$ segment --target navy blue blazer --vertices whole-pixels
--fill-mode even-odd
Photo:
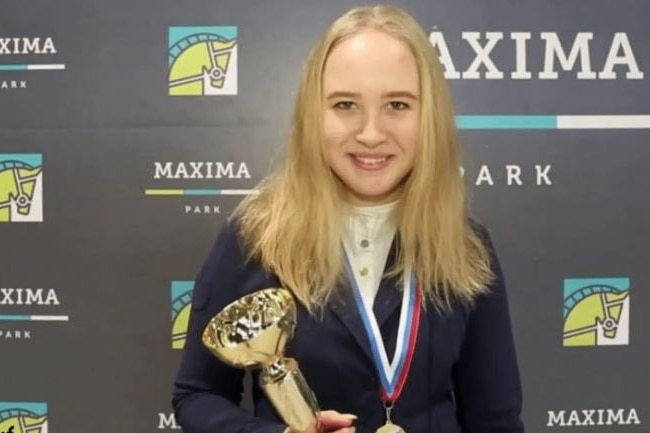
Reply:
[[[478,298],[475,308],[471,310],[458,305],[449,313],[436,313],[432,307],[421,315],[418,339],[409,375],[392,415],[393,421],[410,433],[519,433],[524,431],[521,417],[522,396],[503,276],[487,232],[482,226],[476,225],[477,230],[489,248],[496,277],[489,293]],[[263,288],[280,287],[278,277],[266,273],[256,261],[247,261],[235,222],[224,225],[195,282],[189,326],[181,363],[174,383],[173,404],[176,419],[185,433],[281,433],[286,427],[258,385],[256,374],[253,383],[254,414],[240,406],[244,372],[225,365],[202,346],[201,335],[209,320],[232,301]],[[380,398],[378,377],[365,331],[349,287],[341,287],[340,294],[323,311],[322,317],[313,317],[298,303],[296,332],[285,354],[296,359],[322,410],[331,409],[359,416],[355,424],[357,433],[374,433],[385,421],[385,413]],[[381,283],[374,305],[374,310],[390,360],[395,348],[401,301],[401,295],[394,282],[385,277]],[[395,260],[391,251],[387,266]]]

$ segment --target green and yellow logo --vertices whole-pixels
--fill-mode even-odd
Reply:
[[[565,279],[564,284],[564,313],[563,346],[600,346],[629,345],[630,283],[629,278],[601,278],[599,279]]]
[[[42,154],[0,154],[0,222],[43,222],[42,186]]]
[[[213,27],[169,27],[169,95],[237,95],[237,80],[238,76],[237,65],[237,27],[231,26],[217,26]]]
[[[194,281],[172,281],[171,286],[172,334],[172,349],[183,349],[185,343],[189,320],[192,296],[194,285]]]
[[[23,433],[48,433],[47,410],[47,403],[19,402],[0,402],[0,432]]]

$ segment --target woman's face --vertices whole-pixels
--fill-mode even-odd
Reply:
[[[323,86],[325,102],[324,112],[325,156],[330,167],[342,182],[346,190],[346,201],[356,205],[369,205],[386,203],[398,199],[403,181],[413,168],[418,136],[419,104],[419,76],[414,56],[406,44],[387,34],[377,30],[367,30],[341,41],[331,52],[326,62],[323,78]]]

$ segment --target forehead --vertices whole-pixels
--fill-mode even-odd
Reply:
[[[377,89],[388,90],[408,90],[417,94],[419,79],[415,58],[407,44],[396,38],[378,30],[367,30],[342,40],[332,50],[327,58],[323,75],[323,85],[326,92],[343,90],[358,91]]]

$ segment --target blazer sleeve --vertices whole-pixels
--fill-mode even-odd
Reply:
[[[195,282],[189,324],[181,362],[174,383],[172,404],[177,422],[185,433],[282,433],[287,425],[259,418],[240,406],[245,371],[226,365],[208,351],[202,344],[201,335],[209,320],[228,304],[239,297],[237,285],[245,280],[247,273],[252,271],[249,264],[245,263],[243,251],[240,246],[235,224],[228,222],[222,228],[216,241],[203,265]]]
[[[473,309],[468,312],[465,334],[459,359],[453,370],[454,393],[459,421],[464,433],[523,433],[524,427],[521,419],[522,393],[503,274],[488,232],[484,227],[478,226],[478,233],[489,250],[494,278],[487,293],[479,296]]]

